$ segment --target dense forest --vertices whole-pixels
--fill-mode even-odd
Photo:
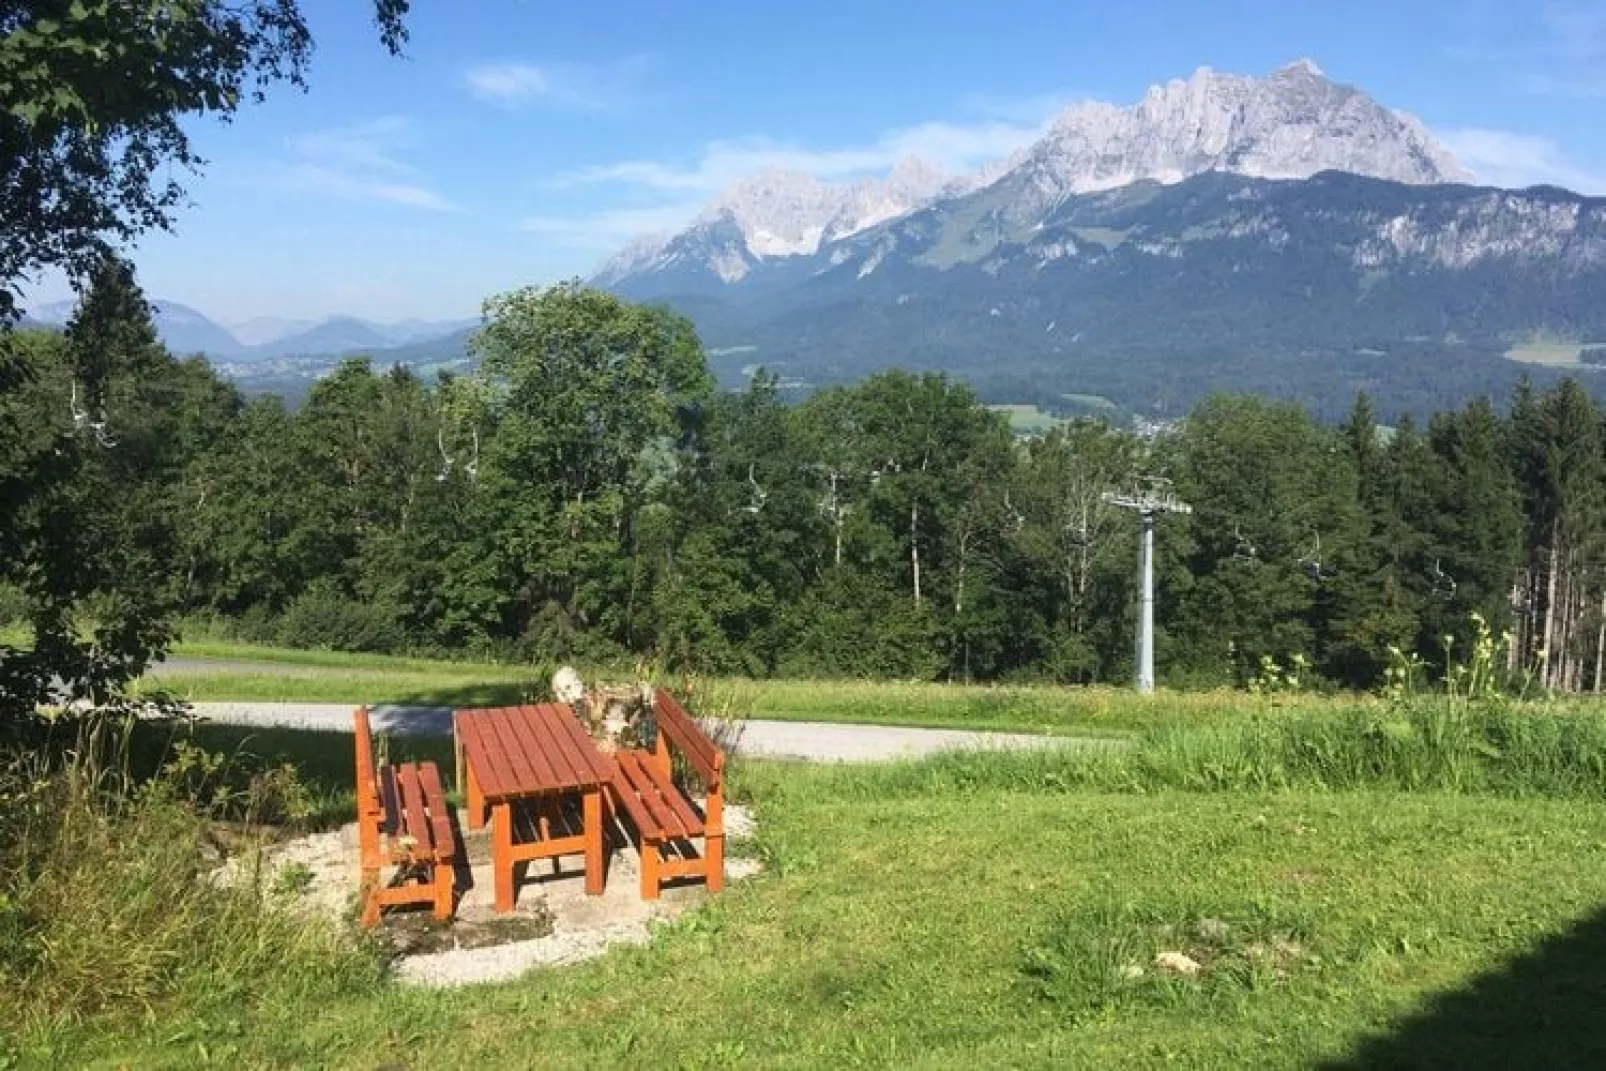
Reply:
[[[245,638],[356,650],[458,652],[535,661],[659,659],[665,665],[723,672],[1093,682],[1131,674],[1137,521],[1103,496],[1161,480],[1195,512],[1160,521],[1158,635],[1160,677],[1175,684],[1244,683],[1267,656],[1286,665],[1296,653],[1333,685],[1375,685],[1393,647],[1441,660],[1446,636],[1468,643],[1473,613],[1514,636],[1512,662],[1553,688],[1598,689],[1606,662],[1606,452],[1601,409],[1572,381],[1385,428],[1364,395],[1341,427],[1323,426],[1294,404],[1223,395],[1205,400],[1173,431],[1150,439],[1089,419],[1021,440],[964,385],[935,374],[883,373],[789,406],[762,374],[744,392],[718,392],[687,320],[572,283],[492,298],[474,345],[480,373],[426,383],[407,370],[348,360],[292,412],[274,396],[246,401],[201,359],[178,360],[160,347],[129,268],[109,260],[65,333],[18,332],[8,408],[0,490],[10,495],[0,615],[33,621],[41,646],[66,650],[85,621],[125,630],[96,647],[128,653],[99,672],[114,683],[169,640],[171,622],[213,615]]]

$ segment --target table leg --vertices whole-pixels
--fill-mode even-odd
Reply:
[[[454,754],[454,773],[456,790],[460,796],[465,795],[466,789],[464,766],[464,753],[461,736],[457,728],[457,718],[455,710],[452,715],[452,734]]]
[[[467,811],[467,824],[470,831],[483,828],[485,821],[485,802],[473,768],[469,766],[466,771],[467,787],[465,797],[465,804]]]
[[[500,913],[511,912],[515,907],[513,839],[511,804],[505,801],[494,805],[492,809],[492,866],[495,890],[495,910]]]
[[[603,893],[603,846],[604,830],[602,789],[598,788],[585,792],[583,821],[585,845],[585,891],[587,895],[596,896]]]

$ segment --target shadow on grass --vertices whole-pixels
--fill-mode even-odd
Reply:
[[[1544,940],[1535,949],[1457,989],[1436,995],[1423,1010],[1399,1023],[1392,1032],[1361,1041],[1350,1056],[1323,1064],[1327,1071],[1359,1071],[1363,1069],[1587,1069],[1606,1068],[1606,932],[1605,907],[1562,934]]]
[[[532,697],[532,686],[524,683],[510,682],[482,682],[455,686],[446,686],[409,692],[385,699],[383,703],[410,706],[434,706],[456,708],[483,707],[517,705],[534,701],[544,701],[544,696]]]
[[[144,723],[137,729],[135,771],[148,776],[169,759],[174,745],[181,740],[227,759],[230,766],[246,775],[285,764],[292,764],[316,805],[309,821],[315,828],[355,820],[355,761],[353,736],[350,732],[270,727],[262,728],[201,722],[191,725]],[[384,742],[390,761],[435,761],[449,792],[453,787],[455,755],[450,735],[389,735],[376,718],[376,729]]]

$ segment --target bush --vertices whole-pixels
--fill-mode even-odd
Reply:
[[[787,615],[788,646],[780,656],[778,673],[790,677],[890,678],[912,680],[935,680],[944,665],[938,642],[940,630],[928,604],[916,607],[901,593],[834,571]]]
[[[287,606],[277,625],[277,639],[281,644],[292,647],[375,653],[397,653],[405,648],[407,639],[397,608],[380,603],[365,603],[341,592],[330,584],[314,583]]]

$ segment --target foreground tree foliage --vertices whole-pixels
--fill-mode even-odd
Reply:
[[[211,579],[201,573],[205,548],[173,521],[193,498],[205,499],[207,474],[190,465],[211,447],[217,419],[230,420],[239,400],[201,362],[177,363],[157,345],[143,297],[116,251],[152,228],[167,228],[185,193],[178,177],[201,166],[184,126],[199,115],[227,119],[280,81],[302,86],[313,43],[296,0],[152,0],[0,0],[0,406],[0,578],[9,597],[8,616],[27,619],[33,636],[25,648],[0,647],[0,731],[47,698],[68,695],[103,703],[167,644],[172,611]],[[65,338],[15,335],[20,287],[47,269],[67,275],[83,297]],[[408,0],[374,0],[374,14],[383,45],[396,54],[405,42]]]
[[[25,712],[59,694],[104,705],[166,645],[190,580],[177,519],[189,510],[196,459],[215,449],[238,413],[239,397],[200,358],[180,362],[162,349],[128,265],[112,257],[103,263],[64,335],[28,333],[16,339],[22,383],[0,395],[0,488],[8,522],[0,532],[0,573],[12,598],[11,614],[28,624],[32,642],[27,648],[0,647],[0,711]]]

